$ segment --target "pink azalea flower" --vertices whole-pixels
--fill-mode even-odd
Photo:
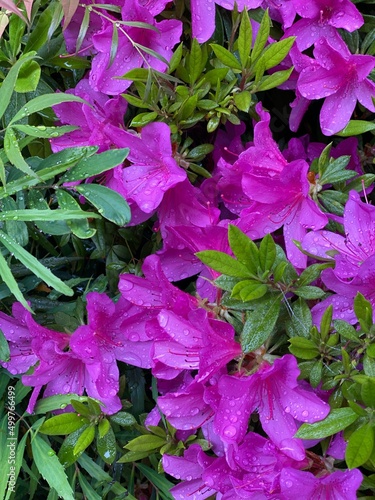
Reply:
[[[102,30],[93,35],[92,40],[97,53],[93,60],[90,75],[90,83],[94,89],[112,95],[117,95],[126,90],[130,85],[132,81],[115,78],[122,76],[132,69],[147,66],[159,71],[165,71],[166,63],[133,45],[138,44],[154,51],[169,61],[172,55],[172,49],[180,40],[182,32],[182,22],[172,19],[156,22],[152,14],[149,10],[146,1],[143,6],[136,0],[126,0],[122,9],[122,21],[143,22],[155,27],[158,31],[131,26],[118,25],[118,46],[113,62],[109,65],[113,32],[113,23],[104,19]]]
[[[229,10],[233,10],[234,6],[235,0],[191,0],[190,4],[192,17],[192,36],[197,39],[199,43],[204,43],[211,37],[215,29],[215,4],[220,6]],[[236,2],[238,10],[241,12],[245,7],[249,10],[254,9],[260,6],[263,0],[237,0]]]
[[[336,29],[341,28],[351,32],[358,29],[364,22],[362,16],[350,0],[312,0],[308,2],[301,0],[291,0],[294,6],[298,15],[302,18],[295,23],[285,32],[285,36],[296,36],[296,44],[299,50],[303,51],[314,44],[318,40],[323,37],[328,39],[333,44],[346,47]]]
[[[296,11],[295,6],[293,0],[265,0],[262,5],[263,9],[268,7],[270,11],[270,15],[271,19],[275,20],[281,23],[284,30],[292,25],[296,15]]]
[[[132,323],[133,316],[137,316],[141,312],[139,308],[121,298],[116,304],[105,294],[92,292],[87,295],[87,304],[88,324],[80,326],[72,335],[70,339],[70,349],[76,356],[84,361],[88,369],[91,364],[95,365],[100,360],[102,369],[98,382],[104,385],[111,378],[110,373],[114,372],[114,379],[119,377],[115,359],[120,361],[144,368],[150,368],[151,364],[150,348],[153,342],[139,332],[136,337],[129,327]]]
[[[129,147],[130,151],[128,159],[132,164],[122,170],[121,189],[125,199],[134,201],[145,214],[152,214],[160,204],[165,193],[176,185],[186,179],[186,173],[177,163],[173,157],[170,135],[170,128],[166,123],[156,122],[145,126],[139,135],[128,131],[120,131],[109,125],[106,130],[110,133],[117,134],[116,138],[117,144],[121,147]]]
[[[230,450],[231,445],[238,445],[246,435],[250,415],[253,411],[258,410],[263,429],[284,454],[296,460],[302,460],[305,456],[304,448],[300,439],[293,438],[298,428],[296,421],[313,423],[324,418],[329,412],[329,405],[322,401],[313,393],[300,388],[297,381],[299,370],[295,357],[286,355],[279,359],[276,359],[273,365],[263,362],[258,371],[250,376],[223,375],[219,381],[218,388],[221,398],[218,410],[214,418],[214,423],[217,431]]]
[[[302,490],[304,498],[319,499],[355,500],[357,497],[356,493],[362,481],[362,475],[358,469],[344,471],[338,470],[329,475],[322,477],[315,477],[312,473],[288,468],[285,468],[281,473],[280,483],[281,487],[281,491],[286,500],[294,500],[300,497]]]
[[[349,192],[349,198],[345,206],[344,213],[344,224],[345,236],[328,231],[316,231],[308,233],[304,238],[302,242],[302,247],[310,253],[323,258],[334,258],[335,262],[334,274],[339,278],[345,280],[355,277],[358,274],[360,267],[367,259],[375,254],[375,206],[362,202],[358,193],[354,190]]]
[[[367,55],[352,55],[345,45],[340,47],[333,47],[324,37],[316,45],[314,51],[315,61],[301,71],[297,85],[298,90],[305,99],[312,100],[325,98],[320,114],[320,123],[322,131],[325,135],[332,135],[343,129],[350,119],[356,105],[357,100],[366,108],[374,113],[375,109],[372,99],[375,93],[375,83],[366,78],[375,66],[375,57]]]
[[[78,96],[87,101],[92,106],[76,102],[65,102],[53,107],[54,112],[59,120],[60,124],[77,126],[79,129],[63,135],[63,136],[51,139],[51,147],[54,152],[62,150],[68,147],[89,146],[95,145],[99,147],[99,152],[107,150],[114,146],[117,146],[116,141],[117,134],[113,130],[119,131],[123,126],[124,115],[127,109],[127,103],[124,98],[120,96],[110,99],[106,95],[92,89],[88,79],[82,79],[74,89],[69,89],[66,93]],[[110,133],[106,132],[105,125],[110,123],[113,128]]]
[[[38,358],[32,349],[31,343],[33,338],[28,325],[28,319],[30,322],[31,314],[19,303],[13,303],[12,310],[13,318],[0,311],[0,328],[9,344],[10,356],[9,361],[0,361],[0,365],[9,371],[13,375],[26,373],[29,368],[36,364]]]

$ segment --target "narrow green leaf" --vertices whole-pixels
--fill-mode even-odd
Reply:
[[[173,496],[170,494],[170,490],[174,485],[169,481],[168,481],[164,475],[159,474],[152,469],[146,465],[141,463],[137,463],[136,466],[142,473],[157,489],[161,491],[163,495],[165,500],[173,500]]]
[[[80,206],[78,202],[68,193],[62,190],[56,191],[58,203],[63,210],[60,211],[65,212],[74,212],[72,213],[80,212],[83,216],[87,216],[83,219],[78,220],[77,221],[78,217],[68,219],[67,223],[71,230],[78,238],[83,239],[91,238],[96,233],[96,229],[90,228],[87,217],[92,217],[92,215],[95,215],[94,219],[98,214],[93,214],[90,212],[84,212],[80,210]]]
[[[354,431],[349,438],[345,453],[345,459],[348,466],[351,469],[361,466],[370,458],[374,447],[374,430],[371,424],[367,423]]]
[[[294,290],[294,293],[298,296],[307,299],[311,299],[311,300],[320,298],[324,296],[325,292],[321,289],[317,287],[313,286],[306,285],[298,288]]]
[[[10,210],[0,213],[0,221],[8,221],[12,220],[25,221],[51,221],[76,219],[99,218],[101,216],[95,213],[82,211],[79,208],[79,204],[77,202],[76,206],[78,208],[74,209],[39,210],[35,209],[14,210]]]
[[[21,151],[18,140],[14,132],[14,131],[11,127],[7,127],[4,138],[4,149],[7,156],[11,164],[26,174],[32,176],[30,177],[38,178],[37,174],[32,170],[23,157]]]
[[[249,91],[243,91],[242,92],[234,94],[234,101],[236,106],[239,110],[247,113],[248,112],[252,102],[252,97]]]
[[[95,426],[91,425],[89,425],[80,435],[77,440],[74,446],[73,450],[73,454],[75,455],[79,455],[87,449],[93,441],[95,437]]]
[[[141,452],[153,450],[158,449],[166,443],[166,439],[158,436],[148,434],[146,435],[141,435],[127,443],[124,448],[133,451]]]
[[[128,155],[130,149],[126,148],[121,149],[112,149],[99,154],[96,154],[81,160],[65,174],[61,178],[60,182],[70,182],[78,180],[83,180],[89,177],[96,176],[117,166],[122,164]]]
[[[277,71],[270,75],[264,76],[261,80],[257,86],[256,91],[265,91],[277,87],[288,80],[294,68],[294,66],[286,70]]]
[[[0,250],[0,275],[5,284],[7,285],[10,291],[14,296],[28,311],[32,311],[21,291],[18,284],[13,275],[5,259]]]
[[[340,320],[334,320],[333,323],[334,327],[339,334],[345,339],[347,340],[351,340],[355,342],[359,342],[359,332],[357,332],[353,326],[344,321]]]
[[[80,396],[73,394],[68,394],[51,396],[38,400],[34,410],[33,414],[44,414],[51,411],[59,409],[64,409],[70,404],[72,400],[83,401],[87,401],[88,397],[86,396]]]
[[[79,102],[91,106],[88,102],[81,98],[77,96],[71,94],[59,93],[53,94],[45,94],[38,96],[31,100],[24,106],[20,109],[12,119],[9,125],[11,125],[19,120],[24,118],[34,113],[64,102]]]
[[[241,343],[242,349],[245,354],[253,351],[261,346],[269,337],[273,330],[278,318],[281,304],[280,295],[271,295],[258,300],[258,303],[254,303],[254,309],[248,313],[241,335]]]
[[[59,461],[55,453],[43,438],[39,434],[35,434],[31,442],[31,446],[35,463],[39,472],[47,482],[51,488],[55,489],[59,496],[66,500],[74,500],[74,495],[62,465]]]
[[[39,126],[35,126],[19,124],[14,124],[13,128],[18,130],[28,135],[33,137],[44,138],[51,138],[60,136],[64,134],[78,129],[78,127],[71,126],[51,127]]]
[[[189,56],[189,78],[191,87],[196,81],[201,73],[202,54],[202,50],[200,45],[196,39],[197,38],[193,38],[192,41],[191,48]]]
[[[112,222],[120,226],[128,224],[131,218],[130,208],[125,199],[118,193],[104,186],[97,184],[87,184],[75,187],[76,191],[83,195],[90,203],[96,207],[101,215]]]
[[[314,343],[309,339],[302,337],[294,337],[289,340],[290,344],[289,351],[297,357],[303,359],[308,360],[313,359],[319,355],[319,350]]]
[[[82,468],[84,468],[88,473],[89,477],[92,477],[101,482],[105,482],[111,485],[110,490],[117,495],[126,496],[126,500],[137,500],[134,496],[129,493],[125,488],[116,481],[114,482],[112,478],[108,473],[104,471],[102,467],[94,462],[89,456],[84,453],[78,460],[78,462]]]
[[[250,20],[248,14],[246,7],[242,12],[241,16],[241,20],[238,39],[237,41],[238,45],[238,51],[241,63],[243,68],[246,68],[250,53],[252,42],[252,28]]]
[[[286,322],[286,331],[290,337],[297,337],[301,336],[308,337],[310,330],[312,326],[312,317],[310,309],[306,303],[302,298],[298,298],[291,306],[291,315],[290,319]]]
[[[271,69],[281,63],[288,54],[295,40],[295,37],[289,37],[274,43],[270,44],[264,51],[261,56],[261,58],[264,62],[264,66],[265,70]]]
[[[216,44],[210,44],[216,56],[224,65],[230,67],[228,68],[235,69],[241,71],[242,69],[241,63],[238,60],[231,52],[220,45]]]
[[[215,270],[223,274],[234,277],[243,278],[251,277],[248,268],[243,264],[237,260],[234,259],[225,253],[212,250],[208,250],[206,251],[202,251],[195,254],[203,263]]]
[[[78,475],[78,480],[83,493],[86,499],[95,500],[102,500],[103,497],[99,495],[96,492],[81,472],[79,472]]]
[[[109,425],[108,431],[102,436],[98,435],[96,442],[98,452],[103,461],[108,464],[112,464],[116,458],[116,439],[113,430]],[[108,420],[102,420],[105,421],[109,424]]]
[[[119,42],[118,29],[116,23],[112,23],[112,38],[110,46],[110,55],[108,64],[106,69],[108,70],[113,63],[114,60],[116,56],[118,48],[118,40]]]
[[[86,7],[85,9],[83,18],[80,27],[78,35],[76,42],[76,53],[78,53],[81,47],[84,40],[90,23],[90,19],[91,9],[90,9]]]
[[[276,259],[276,246],[272,237],[270,234],[267,234],[262,240],[259,247],[259,258],[260,266],[263,272],[270,271]]]
[[[335,134],[341,137],[349,137],[363,134],[370,131],[375,130],[375,124],[370,121],[364,120],[350,120],[344,129]]]
[[[251,59],[253,63],[257,60],[264,48],[267,42],[270,32],[270,18],[267,9],[264,13],[262,20],[259,27],[258,33],[254,42],[254,45],[251,54]]]
[[[23,248],[10,239],[4,232],[0,231],[0,242],[21,262],[36,275],[56,290],[65,295],[72,296],[74,292],[48,269],[44,266],[33,256]]]
[[[4,362],[5,362],[9,361],[10,357],[10,352],[8,343],[6,339],[2,330],[0,328],[0,360]]]
[[[3,81],[0,90],[0,119],[4,114],[4,113],[10,102],[14,89],[17,78],[20,70],[23,65],[29,61],[33,60],[35,57],[35,53],[26,53],[21,56],[19,60],[15,63],[9,71],[6,77]]]
[[[252,275],[257,275],[258,269],[260,265],[259,256],[259,252],[258,248],[254,242],[240,230],[237,226],[229,225],[228,232],[228,238],[230,246],[234,254],[237,258],[239,262],[245,266]]]
[[[321,439],[336,434],[350,425],[357,420],[359,416],[350,408],[346,407],[347,408],[339,408],[331,410],[330,414],[323,420],[312,424],[302,424],[295,436],[302,439]]]
[[[231,297],[235,298],[239,298],[245,302],[254,300],[264,296],[267,293],[268,289],[267,285],[261,283],[254,280],[245,280],[241,281],[235,285],[232,291]]]
[[[354,299],[354,311],[362,327],[367,334],[372,324],[372,305],[362,294],[358,292]]]
[[[39,432],[49,435],[65,435],[75,431],[80,428],[87,423],[83,418],[76,413],[62,413],[64,414],[57,415],[45,421],[39,429]]]

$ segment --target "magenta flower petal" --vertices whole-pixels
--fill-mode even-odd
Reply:
[[[314,499],[326,499],[330,498],[340,500],[355,500],[357,497],[356,493],[362,481],[362,475],[358,469],[343,471],[338,470],[327,476],[321,477],[315,477],[312,473],[288,468],[282,469],[280,480],[281,491],[285,500],[294,500],[301,497],[302,490],[304,497]]]

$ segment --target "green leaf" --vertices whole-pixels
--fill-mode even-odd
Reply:
[[[57,153],[50,155],[39,163],[38,177],[34,174],[9,182],[6,187],[0,187],[0,199],[4,198],[24,189],[27,189],[38,184],[42,181],[47,181],[64,172],[70,167],[74,165],[80,159],[97,151],[98,147],[84,147],[80,148],[67,148]]]
[[[175,48],[169,63],[169,68],[167,72],[172,73],[176,70],[180,63],[182,58],[183,50],[183,42],[182,42]]]
[[[47,283],[47,285],[52,287],[56,290],[65,295],[72,296],[74,292],[48,269],[44,266],[33,256],[23,248],[10,239],[4,232],[0,231],[0,242],[21,262],[37,276]]]
[[[203,68],[201,67],[203,58],[202,55],[202,51],[201,47],[195,37],[192,40],[191,48],[189,56],[189,80],[191,87],[196,81],[201,73]]]
[[[36,24],[28,35],[26,45],[24,49],[25,53],[39,50],[47,41],[49,37],[49,30],[50,30],[56,8],[56,4],[54,2],[50,2],[46,7],[40,14],[39,18]]]
[[[88,422],[76,413],[64,413],[53,417],[45,421],[39,429],[39,432],[49,435],[64,435],[69,434],[75,431],[80,428]]]
[[[110,416],[110,421],[115,423],[121,426],[131,426],[135,424],[136,420],[134,416],[129,413],[120,411],[115,414]]]
[[[322,297],[326,294],[323,290],[318,287],[312,286],[307,286],[302,286],[294,290],[293,290],[295,294],[296,295],[305,299],[317,299]]]
[[[236,298],[240,298],[243,302],[255,300],[263,296],[267,293],[268,289],[267,285],[261,283],[254,280],[245,280],[241,281],[235,285],[232,291],[231,297]]]
[[[118,193],[104,186],[97,184],[87,184],[80,186],[75,186],[76,191],[83,195],[90,203],[98,209],[99,214],[119,226],[123,226],[129,223],[131,215],[129,206],[124,198]]]
[[[72,393],[73,394],[63,394],[56,396],[49,396],[38,400],[33,411],[33,415],[44,414],[42,413],[47,413],[54,410],[60,409],[62,410],[68,406],[71,402],[74,399],[82,401],[87,401],[88,397],[86,396],[78,396]]]
[[[90,212],[84,212],[79,210],[80,206],[78,202],[68,193],[62,190],[58,190],[56,193],[58,202],[63,212],[75,212],[79,211],[87,217],[92,217],[92,215],[97,215]],[[72,218],[67,221],[67,225],[69,226],[71,230],[78,238],[83,239],[91,238],[96,233],[96,229],[90,228],[87,218],[83,220],[75,220]],[[54,213],[57,211],[55,209]]]
[[[9,71],[6,77],[3,81],[0,90],[0,118],[2,117],[10,102],[16,82],[19,72],[22,66],[28,62],[35,58],[35,53],[26,53],[21,56],[19,60],[15,63]]]
[[[52,448],[47,443],[39,434],[33,436],[31,444],[32,451],[35,464],[42,477],[46,480],[50,487],[56,490],[57,494],[65,500],[74,500],[74,495],[71,487],[69,483],[63,467]]]
[[[83,454],[78,461],[81,467],[85,469],[90,477],[94,478],[98,481],[108,483],[110,486],[110,490],[117,495],[121,495],[128,500],[137,500],[134,496],[129,493],[125,488],[116,481],[113,481],[113,479],[108,473],[104,471],[102,467],[94,462],[90,457],[85,454]]]
[[[22,210],[10,210],[0,213],[0,221],[18,220],[19,221],[48,221],[55,220],[53,221],[76,219],[87,219],[87,217],[94,218],[101,218],[98,214],[90,212],[86,212],[79,209],[79,204],[77,204],[78,209],[66,210],[61,209],[51,210],[26,209]]]
[[[5,362],[9,361],[10,357],[10,352],[8,343],[6,339],[2,330],[0,328],[0,360],[4,362]]]
[[[267,234],[262,240],[259,247],[259,256],[260,266],[263,272],[270,271],[276,259],[276,246],[272,237],[270,234]]]
[[[78,475],[78,480],[83,493],[85,498],[87,499],[94,500],[102,500],[103,497],[97,494],[96,492],[81,472],[79,472]],[[85,11],[88,12],[88,10]]]
[[[298,337],[302,336],[306,338],[309,337],[309,333],[312,326],[312,317],[310,309],[306,303],[302,298],[298,298],[291,306],[291,315],[290,319],[286,322],[286,331],[290,337]]]
[[[72,464],[77,461],[77,460],[82,454],[84,450],[79,453],[75,454],[74,452],[74,448],[77,442],[80,437],[89,427],[89,425],[85,425],[80,428],[67,436],[60,447],[58,454],[59,459],[65,468],[69,467]]]
[[[232,69],[240,70],[241,72],[242,68],[241,64],[237,59],[231,52],[220,45],[216,44],[210,44],[210,45],[214,52],[217,58],[226,66]]]
[[[351,408],[348,407],[344,408],[332,409],[330,413],[324,420],[311,424],[302,424],[295,436],[302,439],[322,439],[338,433],[350,425],[358,419],[358,416]]]
[[[13,275],[4,257],[0,250],[0,275],[5,284],[7,285],[10,291],[14,296],[28,311],[32,311],[21,291],[18,284]]]
[[[208,250],[206,251],[202,251],[195,254],[202,262],[211,268],[223,274],[234,277],[242,278],[251,277],[248,268],[243,264],[237,260],[234,259],[225,253],[212,250]]]
[[[155,435],[148,434],[146,435],[142,435],[130,441],[124,448],[132,451],[143,452],[149,451],[153,450],[158,449],[166,443],[166,439]]]
[[[372,324],[373,309],[371,304],[362,294],[358,292],[354,300],[354,311],[362,327],[367,334]]]
[[[18,139],[14,131],[11,127],[7,127],[4,138],[4,149],[7,156],[12,165],[13,165],[24,173],[38,179],[38,177],[34,171],[30,167],[23,157],[21,151]]]
[[[328,337],[331,328],[333,312],[333,307],[331,304],[325,311],[321,319],[320,326],[320,331],[321,337],[325,342]]]
[[[97,449],[100,456],[105,463],[110,464],[114,462],[116,457],[116,439],[113,430],[109,425],[108,431],[102,436],[99,434],[96,441]],[[109,424],[108,420],[104,419],[102,422],[106,421]]]
[[[270,44],[264,51],[261,56],[264,63],[264,69],[267,70],[276,66],[287,56],[294,42],[296,37],[289,37],[274,43]]]
[[[112,149],[99,154],[93,155],[87,158],[82,159],[61,178],[60,182],[70,182],[85,179],[89,177],[98,175],[115,167],[122,164],[128,155],[130,149],[126,148],[121,149]]]
[[[368,377],[366,381],[362,384],[361,389],[361,397],[366,406],[372,409],[375,409],[375,380],[369,377]]]
[[[245,354],[253,351],[261,346],[269,337],[273,330],[278,318],[281,304],[280,295],[271,295],[260,299],[255,303],[253,302],[254,307],[253,311],[249,312],[241,334],[241,343],[242,349]]]
[[[173,500],[173,496],[170,493],[170,489],[175,485],[166,479],[164,475],[159,474],[145,464],[137,463],[136,466],[149,481],[163,494],[164,500]]]
[[[234,101],[236,106],[239,110],[244,112],[246,113],[248,112],[252,102],[252,97],[249,91],[242,91],[242,92],[234,94]]]
[[[73,449],[73,454],[77,456],[84,452],[93,441],[95,437],[95,427],[92,425],[90,425],[86,428],[85,428],[76,441],[76,442]]]
[[[289,339],[290,344],[289,351],[297,357],[303,359],[308,360],[313,359],[319,355],[319,350],[316,346],[311,340],[304,337],[293,337]]]
[[[241,21],[239,30],[239,34],[237,42],[238,46],[238,51],[241,63],[243,68],[245,68],[247,64],[249,57],[251,49],[252,41],[252,28],[250,20],[248,14],[246,7],[242,12],[241,17]]]
[[[369,459],[372,453],[374,445],[374,430],[371,424],[367,423],[354,431],[349,438],[345,453],[345,459],[348,467],[351,469],[361,466]]]
[[[141,113],[135,116],[131,122],[130,126],[133,127],[143,127],[147,124],[154,121],[158,116],[158,115],[155,111],[151,112]]]
[[[88,102],[81,98],[77,96],[71,94],[59,93],[53,94],[44,94],[37,97],[31,100],[24,106],[20,109],[12,119],[9,125],[11,125],[19,120],[24,118],[34,113],[56,105],[65,102],[79,102],[91,106]]]
[[[39,64],[35,61],[29,61],[21,67],[15,86],[15,91],[19,93],[34,92],[38,85],[40,79],[41,73],[41,68]]]
[[[257,92],[264,91],[277,87],[288,80],[290,76],[293,71],[294,67],[291,67],[290,69],[278,71],[275,72],[271,75],[264,76],[260,81],[256,89]]]
[[[262,20],[259,27],[258,33],[254,42],[254,45],[251,54],[251,59],[253,64],[257,60],[264,48],[267,42],[270,32],[270,18],[267,9],[264,13]]]
[[[323,270],[331,266],[330,262],[326,264],[314,264],[305,269],[298,278],[297,283],[300,287],[306,285],[319,278],[322,271]]]
[[[71,126],[51,127],[39,126],[35,126],[19,124],[14,124],[13,128],[18,130],[29,136],[41,138],[50,138],[57,137],[77,129],[77,127]]]
[[[245,266],[249,270],[252,275],[257,275],[258,269],[260,265],[259,258],[259,252],[258,248],[254,242],[240,230],[237,226],[229,225],[228,232],[228,238],[230,246],[234,254],[237,258],[239,262]]]
[[[118,43],[119,39],[118,34],[118,29],[116,23],[112,23],[112,37],[110,47],[109,59],[108,64],[106,69],[108,70],[112,64],[116,56],[118,48]]]
[[[375,123],[365,120],[350,120],[344,129],[336,133],[337,136],[342,137],[349,137],[363,134],[370,131],[375,130]]]
[[[334,320],[333,323],[334,327],[339,334],[345,339],[347,340],[351,340],[355,342],[359,342],[359,332],[357,332],[353,326],[344,321],[340,320]]]

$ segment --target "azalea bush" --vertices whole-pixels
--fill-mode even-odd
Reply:
[[[334,499],[373,498],[375,491],[375,218],[374,195],[375,9],[373,0],[189,0],[114,0],[100,4],[92,0],[0,0],[0,250],[0,290],[1,498],[186,500],[235,498],[293,500],[299,497]]]

